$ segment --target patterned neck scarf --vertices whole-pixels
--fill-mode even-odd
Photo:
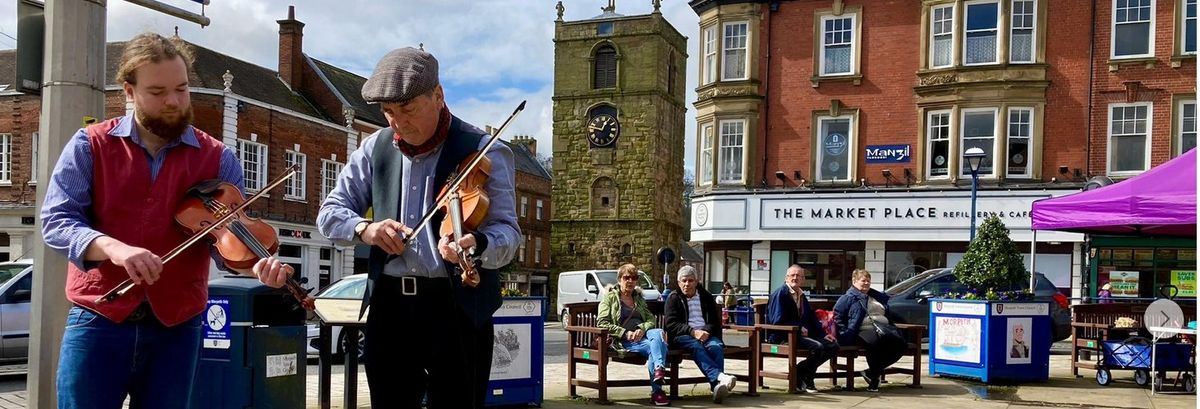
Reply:
[[[404,141],[399,133],[394,134],[394,144],[405,156],[414,157],[432,151],[442,144],[448,137],[451,115],[448,107],[443,106],[440,112],[438,125],[432,137],[421,145],[413,145]]]

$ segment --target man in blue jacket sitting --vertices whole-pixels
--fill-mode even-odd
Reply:
[[[820,366],[834,356],[839,348],[834,334],[827,334],[820,324],[803,291],[805,269],[794,263],[788,269],[785,278],[785,284],[770,294],[766,320],[768,324],[798,326],[799,332],[796,345],[791,347],[808,351],[808,358],[796,364],[795,370],[800,380],[797,392],[816,393],[815,382],[815,373]],[[788,333],[775,331],[768,334],[767,342],[776,344],[786,342]]]

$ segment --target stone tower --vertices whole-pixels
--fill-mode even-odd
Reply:
[[[553,103],[553,201],[556,205],[552,221],[551,249],[554,272],[587,269],[614,269],[629,261],[662,282],[663,266],[653,262],[657,249],[666,245],[679,254],[681,223],[685,104],[686,40],[659,12],[657,1],[652,14],[633,16],[618,15],[611,0],[599,16],[580,21],[563,21],[561,3],[555,33],[555,77]]]

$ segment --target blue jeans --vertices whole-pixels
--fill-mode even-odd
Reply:
[[[201,329],[202,317],[198,315],[174,327],[165,327],[149,316],[138,323],[116,323],[83,308],[74,305],[69,311],[61,348],[57,379],[57,398],[60,409],[92,408],[97,409],[120,409],[127,394],[130,398],[130,408],[189,408],[201,341]]]
[[[679,348],[685,349],[692,354],[695,363],[709,380],[710,385],[716,385],[718,376],[724,372],[723,342],[718,338],[710,336],[706,342],[702,342],[692,336],[686,335],[676,337],[671,340],[672,344]]]
[[[651,379],[653,379],[655,369],[661,367],[665,369],[666,365],[665,359],[668,351],[668,348],[664,338],[662,329],[649,329],[639,342],[622,341],[623,346],[627,352],[637,353],[648,357],[647,362],[647,366]],[[652,392],[662,392],[662,386],[657,384],[652,383]]]

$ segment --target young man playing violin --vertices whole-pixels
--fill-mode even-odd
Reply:
[[[131,407],[188,408],[201,342],[202,311],[206,305],[211,246],[195,244],[165,265],[160,257],[189,238],[174,221],[175,210],[192,186],[209,179],[221,179],[243,189],[243,169],[233,152],[219,141],[190,125],[192,117],[187,71],[192,59],[185,43],[177,38],[170,39],[146,32],[127,42],[116,77],[134,106],[134,114],[112,119],[80,129],[66,145],[51,175],[41,213],[44,239],[49,246],[65,254],[69,260],[66,294],[71,303],[62,343],[57,378],[59,408],[120,408],[128,395]],[[281,287],[291,272],[272,256],[258,261],[249,272],[271,287]],[[128,278],[138,284],[125,295],[110,302],[97,302],[98,298]]]
[[[451,172],[488,142],[485,133],[449,113],[438,78],[438,62],[431,54],[410,47],[385,54],[362,89],[364,100],[379,104],[390,126],[366,138],[348,160],[334,189],[322,204],[317,223],[322,234],[340,244],[370,244],[369,279],[363,307],[372,307],[367,317],[365,363],[373,408],[418,408],[427,393],[429,408],[482,408],[490,370],[494,338],[491,317],[500,304],[499,276],[495,270],[511,262],[522,240],[515,213],[513,153],[503,144],[494,144],[484,155],[491,163],[491,173],[484,186],[491,207],[475,231],[466,231],[456,243],[440,235],[438,227],[447,215],[439,213],[418,232],[413,231],[435,203]],[[473,250],[479,265],[478,283],[464,283],[459,272],[459,249]],[[372,207],[375,221],[362,217]]]

